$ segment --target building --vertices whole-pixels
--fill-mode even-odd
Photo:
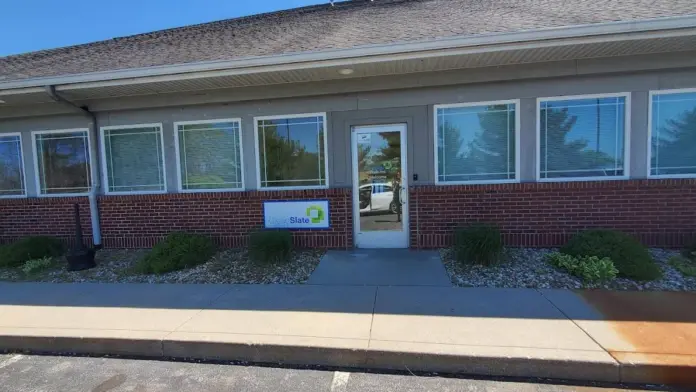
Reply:
[[[5,242],[27,235],[46,234],[69,238],[73,235],[73,203],[80,203],[87,236],[100,233],[105,247],[149,247],[172,230],[208,233],[227,246],[243,246],[248,232],[263,227],[292,227],[297,245],[338,248],[363,247],[439,247],[449,243],[453,226],[478,221],[498,222],[510,246],[556,246],[580,229],[605,226],[635,234],[649,246],[679,246],[696,233],[696,3],[692,0],[629,0],[612,2],[551,0],[354,0],[173,29],[94,43],[0,58],[0,239]],[[90,191],[98,205],[98,225],[90,223]]]

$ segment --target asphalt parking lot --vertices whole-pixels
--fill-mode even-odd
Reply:
[[[105,358],[53,356],[35,356],[16,354],[0,355],[0,392],[62,392],[66,391],[107,392],[150,392],[193,391],[197,392],[230,391],[263,392],[279,391],[290,392],[402,392],[428,391],[449,392],[461,391],[532,392],[566,392],[575,391],[592,392],[654,390],[668,390],[664,388],[652,387],[633,389],[622,386],[566,385],[555,383],[541,383],[537,380],[511,381],[440,377],[436,375],[420,376],[405,374],[400,375],[344,371],[300,369],[235,365]]]

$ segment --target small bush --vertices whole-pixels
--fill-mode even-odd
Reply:
[[[654,280],[661,277],[661,271],[652,259],[646,247],[637,240],[629,235],[621,232],[609,230],[588,230],[577,234],[561,249],[561,253],[577,257],[586,256],[596,256],[600,258],[608,258],[612,260],[620,275],[626,277],[642,281]]]
[[[476,224],[469,226],[455,229],[454,237],[454,254],[457,261],[464,263],[474,263],[484,265],[491,265],[499,261],[504,248],[501,234],[498,227],[490,224]]]
[[[668,261],[669,264],[685,276],[696,277],[696,262],[681,256],[672,256]]]
[[[49,257],[42,257],[44,258],[29,260],[25,262],[21,269],[24,273],[28,275],[36,273],[42,271],[51,267],[54,263],[53,258]]]
[[[0,246],[0,267],[18,267],[30,260],[38,259],[46,257],[58,257],[62,255],[64,250],[62,242],[57,238],[42,236],[28,237],[19,240],[11,244]]]
[[[683,256],[693,261],[696,261],[696,240],[693,240],[683,251]]]
[[[291,232],[287,230],[262,230],[250,234],[249,239],[249,257],[251,261],[261,263],[276,263],[289,261],[293,247],[292,236]]]
[[[563,269],[586,282],[597,283],[613,280],[619,272],[610,258],[600,258],[596,256],[588,256],[576,257],[556,252],[548,255],[547,259],[549,263],[558,268]]]
[[[209,237],[203,235],[184,233],[172,233],[164,240],[160,242],[145,256],[139,261],[135,268],[137,272],[148,274],[161,274],[193,267],[207,262],[216,252],[216,247],[213,242]]]

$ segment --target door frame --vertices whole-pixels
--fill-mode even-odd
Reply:
[[[409,210],[408,205],[409,199],[408,152],[407,143],[408,123],[398,123],[379,124],[365,125],[356,125],[351,127],[351,145],[352,194],[353,228],[354,246],[362,248],[408,248],[410,240]],[[402,231],[374,231],[368,232],[371,238],[367,240],[360,231],[359,183],[357,137],[357,133],[376,133],[396,130],[400,133],[401,147],[401,175],[403,191],[401,196],[402,210]]]

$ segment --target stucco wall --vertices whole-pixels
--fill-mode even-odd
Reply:
[[[410,174],[417,173],[420,179],[411,185],[421,185],[434,183],[433,105],[515,99],[521,99],[521,127],[520,132],[521,154],[521,181],[527,182],[535,179],[537,146],[536,135],[536,99],[540,97],[625,92],[631,92],[630,161],[631,178],[645,178],[647,171],[648,92],[652,90],[696,87],[696,69],[623,74],[537,79],[437,87],[367,92],[363,93],[235,103],[163,107],[135,110],[106,111],[97,113],[98,126],[128,125],[146,123],[162,123],[167,171],[167,190],[176,193],[176,160],[174,144],[174,122],[226,118],[242,118],[243,160],[247,189],[256,189],[256,164],[253,117],[257,116],[327,112],[328,126],[327,136],[330,147],[329,162],[329,184],[333,187],[346,187],[351,185],[350,154],[350,126],[373,123],[396,122],[409,123],[409,147],[408,160]],[[89,119],[78,115],[0,120],[0,132],[22,132],[29,196],[36,195],[30,131],[86,127],[91,125]],[[93,159],[94,168],[101,162]],[[93,157],[99,156],[93,147]]]

